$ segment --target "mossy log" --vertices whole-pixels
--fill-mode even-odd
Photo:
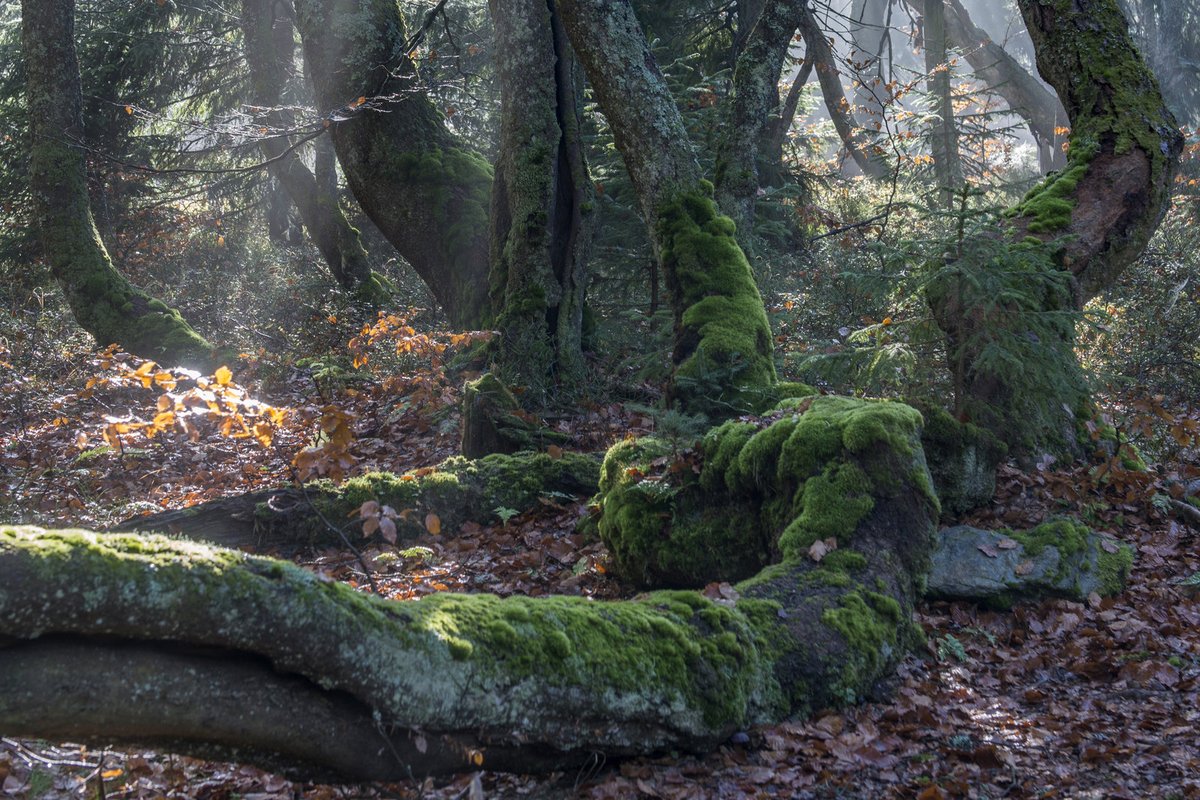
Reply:
[[[795,520],[780,513],[779,561],[712,599],[694,590],[656,591],[625,602],[594,602],[586,599],[437,595],[406,603],[380,600],[279,561],[160,536],[0,527],[0,733],[124,741],[372,779],[476,768],[527,770],[568,766],[604,756],[711,748],[748,726],[864,698],[919,636],[910,612],[932,548],[936,507],[918,442],[920,415],[903,405],[824,398],[762,422],[763,447],[743,448],[763,492],[775,480],[759,459],[777,456],[783,481],[810,487],[797,492]],[[62,658],[93,665],[81,692],[62,694]],[[357,731],[329,751],[311,746],[311,733],[321,725]],[[807,542],[837,536],[842,547],[819,562],[810,556]],[[710,466],[736,491],[735,469]],[[677,545],[702,550],[708,543],[693,539]],[[640,490],[621,484],[628,500]],[[841,473],[862,477],[843,484]]]
[[[301,488],[287,487],[222,499],[179,510],[133,518],[116,527],[120,531],[159,531],[229,547],[306,545],[337,540],[336,526],[359,526],[355,511],[371,499],[396,511],[395,522],[400,536],[420,534],[427,514],[437,514],[443,530],[450,534],[465,521],[494,522],[498,508],[526,511],[536,505],[539,498],[553,492],[575,495],[592,494],[597,484],[600,463],[590,456],[567,452],[556,458],[544,453],[523,453],[514,455],[496,454],[475,460],[453,457],[434,468],[401,475],[390,473],[370,473],[350,479],[339,486],[323,480]]]

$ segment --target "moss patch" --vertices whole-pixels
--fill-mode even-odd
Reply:
[[[718,420],[762,406],[765,395],[777,381],[769,323],[747,259],[736,241],[734,223],[719,212],[712,198],[711,185],[706,184],[676,195],[659,206],[655,232],[676,315],[672,397],[690,413],[701,413]]]

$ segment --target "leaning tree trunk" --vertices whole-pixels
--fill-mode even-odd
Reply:
[[[890,171],[886,164],[873,150],[873,146],[866,138],[864,129],[858,123],[846,97],[836,56],[825,34],[809,6],[809,0],[795,0],[803,7],[799,27],[807,48],[807,58],[812,58],[827,110],[846,151],[863,174],[874,179],[888,178]],[[882,106],[877,119],[882,126]]]
[[[337,200],[336,191],[320,184],[302,160],[288,131],[294,127],[294,115],[282,107],[283,89],[294,69],[293,25],[289,16],[275,13],[278,5],[268,0],[243,0],[241,22],[245,45],[244,51],[250,71],[254,102],[265,116],[260,120],[271,129],[271,135],[262,142],[261,149],[270,162],[270,174],[282,184],[299,213],[305,227],[337,283],[347,290],[358,291],[366,297],[378,299],[384,294],[373,275],[357,230],[351,226]]]
[[[963,181],[952,93],[951,70],[947,53],[946,17],[945,0],[926,0],[923,24],[923,35],[928,89],[935,105],[935,120],[931,134],[932,144],[931,148],[937,185],[938,204],[945,209],[953,209],[956,194]]]
[[[608,121],[631,178],[670,294],[675,318],[672,397],[683,409],[723,418],[764,403],[776,381],[769,324],[746,257],[737,242],[734,222],[720,214],[712,198],[712,184],[704,179],[681,117],[629,3],[598,0],[560,0],[557,5],[567,32]]]
[[[134,353],[166,363],[203,367],[212,366],[213,347],[174,310],[137,288],[116,270],[96,230],[88,197],[85,168],[80,74],[74,43],[74,0],[27,0],[22,3],[22,44],[27,74],[27,101],[30,124],[30,181],[36,219],[47,259],[77,322],[102,346],[115,342]]]
[[[489,0],[496,38],[496,65],[501,91],[501,141],[492,200],[492,238],[493,304],[501,337],[496,355],[498,375],[508,383],[523,386],[526,403],[541,404],[557,393],[554,388],[575,386],[582,378],[581,324],[586,284],[586,258],[591,236],[593,192],[587,172],[581,137],[580,100],[581,78],[575,58],[552,3],[547,0]]]
[[[984,30],[976,26],[960,0],[946,0],[945,29],[948,42],[959,48],[979,79],[1006,101],[1010,109],[1025,121],[1038,143],[1040,153],[1048,154],[1047,167],[1061,167],[1064,160],[1061,145],[1064,138],[1057,131],[1068,124],[1067,114],[1057,96],[1050,91],[1001,45],[992,40]],[[926,0],[906,0],[907,5],[918,14],[924,15]]]
[[[878,88],[889,82],[884,66],[891,58],[891,0],[853,0],[850,8],[849,31],[853,49],[850,54],[850,61],[856,65],[855,76],[859,81],[855,89],[855,103],[863,112],[868,119],[882,120],[885,110],[885,104]]]
[[[492,317],[489,301],[489,208],[492,179],[492,167],[448,130],[444,118],[421,87],[414,62],[405,50],[407,36],[397,3],[383,0],[297,0],[296,15],[306,62],[320,106],[328,113],[332,136],[347,184],[364,211],[426,283],[454,326],[469,328],[488,327]]]
[[[1040,73],[1059,92],[1072,126],[1068,164],[1064,171],[1050,175],[1011,210],[1006,236],[1012,244],[1008,251],[1029,265],[1016,275],[1012,290],[1029,298],[1034,283],[1044,284],[1040,300],[1026,305],[1026,313],[1063,316],[1081,310],[1085,302],[1107,287],[1141,254],[1166,210],[1183,139],[1151,73],[1132,42],[1118,0],[1077,0],[1067,8],[1050,0],[1021,0],[1020,6],[1033,39]],[[1076,452],[1073,415],[1087,409],[1088,399],[1073,349],[1073,319],[1042,328],[1042,336],[1026,335],[1026,363],[1006,369],[996,366],[994,333],[1012,309],[971,289],[979,283],[963,270],[980,268],[986,278],[989,265],[950,264],[928,294],[933,313],[946,336],[961,412],[1021,452]],[[1048,376],[1032,386],[1026,380],[1034,360]],[[995,249],[991,242],[977,249],[989,252]]]
[[[616,561],[629,578],[654,584],[749,578],[708,597],[695,591],[656,591],[625,602],[596,602],[583,598],[507,598],[442,594],[408,602],[384,602],[283,562],[164,537],[0,527],[0,733],[84,741],[124,741],[372,780],[479,768],[521,770],[562,768],[607,756],[714,748],[737,730],[865,697],[920,635],[910,613],[930,557],[937,506],[918,439],[920,415],[899,404],[822,397],[759,420],[729,423],[708,438],[702,471],[668,470],[651,442],[625,443],[610,453],[602,480],[603,530],[626,530]],[[685,526],[640,511],[675,502]],[[86,674],[67,681],[61,664],[87,663]],[[728,526],[738,508],[762,500],[761,508]],[[337,735],[313,744],[323,726]]]

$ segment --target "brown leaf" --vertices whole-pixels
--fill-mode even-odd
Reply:
[[[395,523],[390,517],[380,517],[378,520],[378,526],[382,537],[389,543],[394,544],[397,539],[397,531]]]
[[[1100,545],[1107,553],[1114,554],[1120,551],[1120,544],[1114,540],[1108,537],[1100,537]]]
[[[426,515],[424,522],[425,527],[430,534],[437,535],[441,533],[441,520],[437,515],[431,512]]]
[[[1015,574],[1019,576],[1029,575],[1034,570],[1034,563],[1032,560],[1026,559],[1017,564],[1014,570]]]
[[[561,459],[563,455],[563,451],[562,448],[556,445],[549,445],[547,448],[547,453],[551,459],[556,460]]]
[[[1021,545],[1015,540],[1005,536],[996,543],[996,547],[1001,550],[1010,550],[1018,548]]]
[[[999,555],[998,551],[988,545],[978,545],[977,548],[982,553],[990,558],[997,558]]]

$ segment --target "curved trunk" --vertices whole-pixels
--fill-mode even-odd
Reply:
[[[476,768],[521,770],[563,767],[605,756],[712,748],[745,727],[863,698],[920,635],[910,619],[917,585],[928,568],[936,509],[918,440],[919,415],[903,406],[830,397],[788,418],[757,422],[760,440],[743,451],[749,459],[778,459],[781,491],[799,488],[798,509],[777,540],[783,561],[712,599],[694,591],[657,591],[617,603],[575,597],[527,598],[440,594],[409,602],[391,602],[365,595],[284,562],[157,536],[0,527],[0,728],[6,735],[69,736],[74,740],[127,741],[251,760],[266,754],[268,765],[299,763],[370,779]],[[776,492],[712,453],[711,470],[738,493]],[[77,657],[93,666],[78,692],[49,691],[63,678],[57,659]],[[306,734],[323,725],[345,733],[347,746],[315,747]],[[806,554],[812,537],[837,537],[841,548],[819,563]],[[629,501],[629,470],[611,470],[607,490]],[[733,496],[713,492],[711,509],[723,509]],[[618,447],[613,463],[629,455],[629,446]],[[691,542],[697,557],[708,551],[700,542]]]
[[[586,258],[591,236],[593,191],[585,163],[580,132],[580,78],[574,55],[550,0],[491,0],[490,7],[495,30],[502,109],[501,138],[492,199],[492,242],[493,306],[498,312],[497,326],[502,335],[496,352],[498,374],[508,383],[525,387],[525,401],[541,405],[555,393],[555,385],[570,387],[582,378],[581,328],[586,274]]]
[[[212,366],[213,348],[173,309],[134,286],[115,269],[95,227],[88,196],[83,149],[81,81],[74,43],[74,0],[26,0],[22,4],[22,44],[27,76],[27,99],[30,127],[30,180],[35,216],[47,259],[77,322],[103,346],[115,342],[134,353],[166,363],[205,368]]]
[[[397,3],[385,0],[297,0],[296,10],[306,63],[320,105],[329,116],[331,135],[348,185],[366,214],[426,283],[454,326],[479,329],[490,325],[488,216],[492,179],[492,167],[447,130],[444,119],[420,86],[414,64],[406,50],[406,33]]]
[[[1081,310],[1084,303],[1108,286],[1140,255],[1166,210],[1183,140],[1177,124],[1164,103],[1155,79],[1134,46],[1117,0],[1077,0],[1065,11],[1062,3],[1045,0],[1021,0],[1020,6],[1036,47],[1039,72],[1058,91],[1070,118],[1072,131],[1067,169],[1050,175],[1009,212],[1007,237],[1026,253],[1045,252],[1044,264],[1021,277],[1027,288],[1038,281],[1046,284],[1039,301],[1023,311],[1061,316]],[[1048,364],[1055,377],[1033,395],[1019,383],[1026,368],[1003,370],[987,359],[997,315],[981,311],[982,298],[951,268],[929,295],[934,315],[946,334],[962,412],[1020,451],[1032,452],[1047,448],[1075,452],[1073,414],[1086,408],[1088,399],[1073,351],[1073,319],[1054,324],[1046,337],[1031,337],[1032,356]],[[1002,317],[1008,310],[993,297],[986,299]]]
[[[886,164],[871,152],[871,145],[863,136],[864,131],[856,120],[844,92],[836,57],[807,0],[803,0],[799,28],[805,42],[807,55],[813,62],[827,110],[846,151],[863,173],[874,179],[885,179],[890,175]]]
[[[272,162],[269,168],[271,175],[280,182],[298,211],[305,227],[337,283],[349,291],[374,285],[366,251],[362,247],[358,231],[351,226],[337,201],[336,192],[319,183],[295,150],[288,152],[294,143],[285,133],[263,140],[261,150]],[[245,45],[244,51],[250,72],[255,104],[263,109],[265,116],[261,121],[276,131],[286,131],[294,126],[294,115],[282,107],[282,91],[293,68],[293,27],[289,17],[275,15],[275,4],[264,0],[243,0],[241,23]]]
[[[776,381],[769,324],[748,263],[735,238],[736,226],[718,211],[712,199],[712,185],[704,179],[682,119],[629,3],[598,0],[560,0],[557,5],[567,32],[608,121],[631,178],[670,292],[675,318],[672,399],[688,410],[723,418],[764,404]]]

